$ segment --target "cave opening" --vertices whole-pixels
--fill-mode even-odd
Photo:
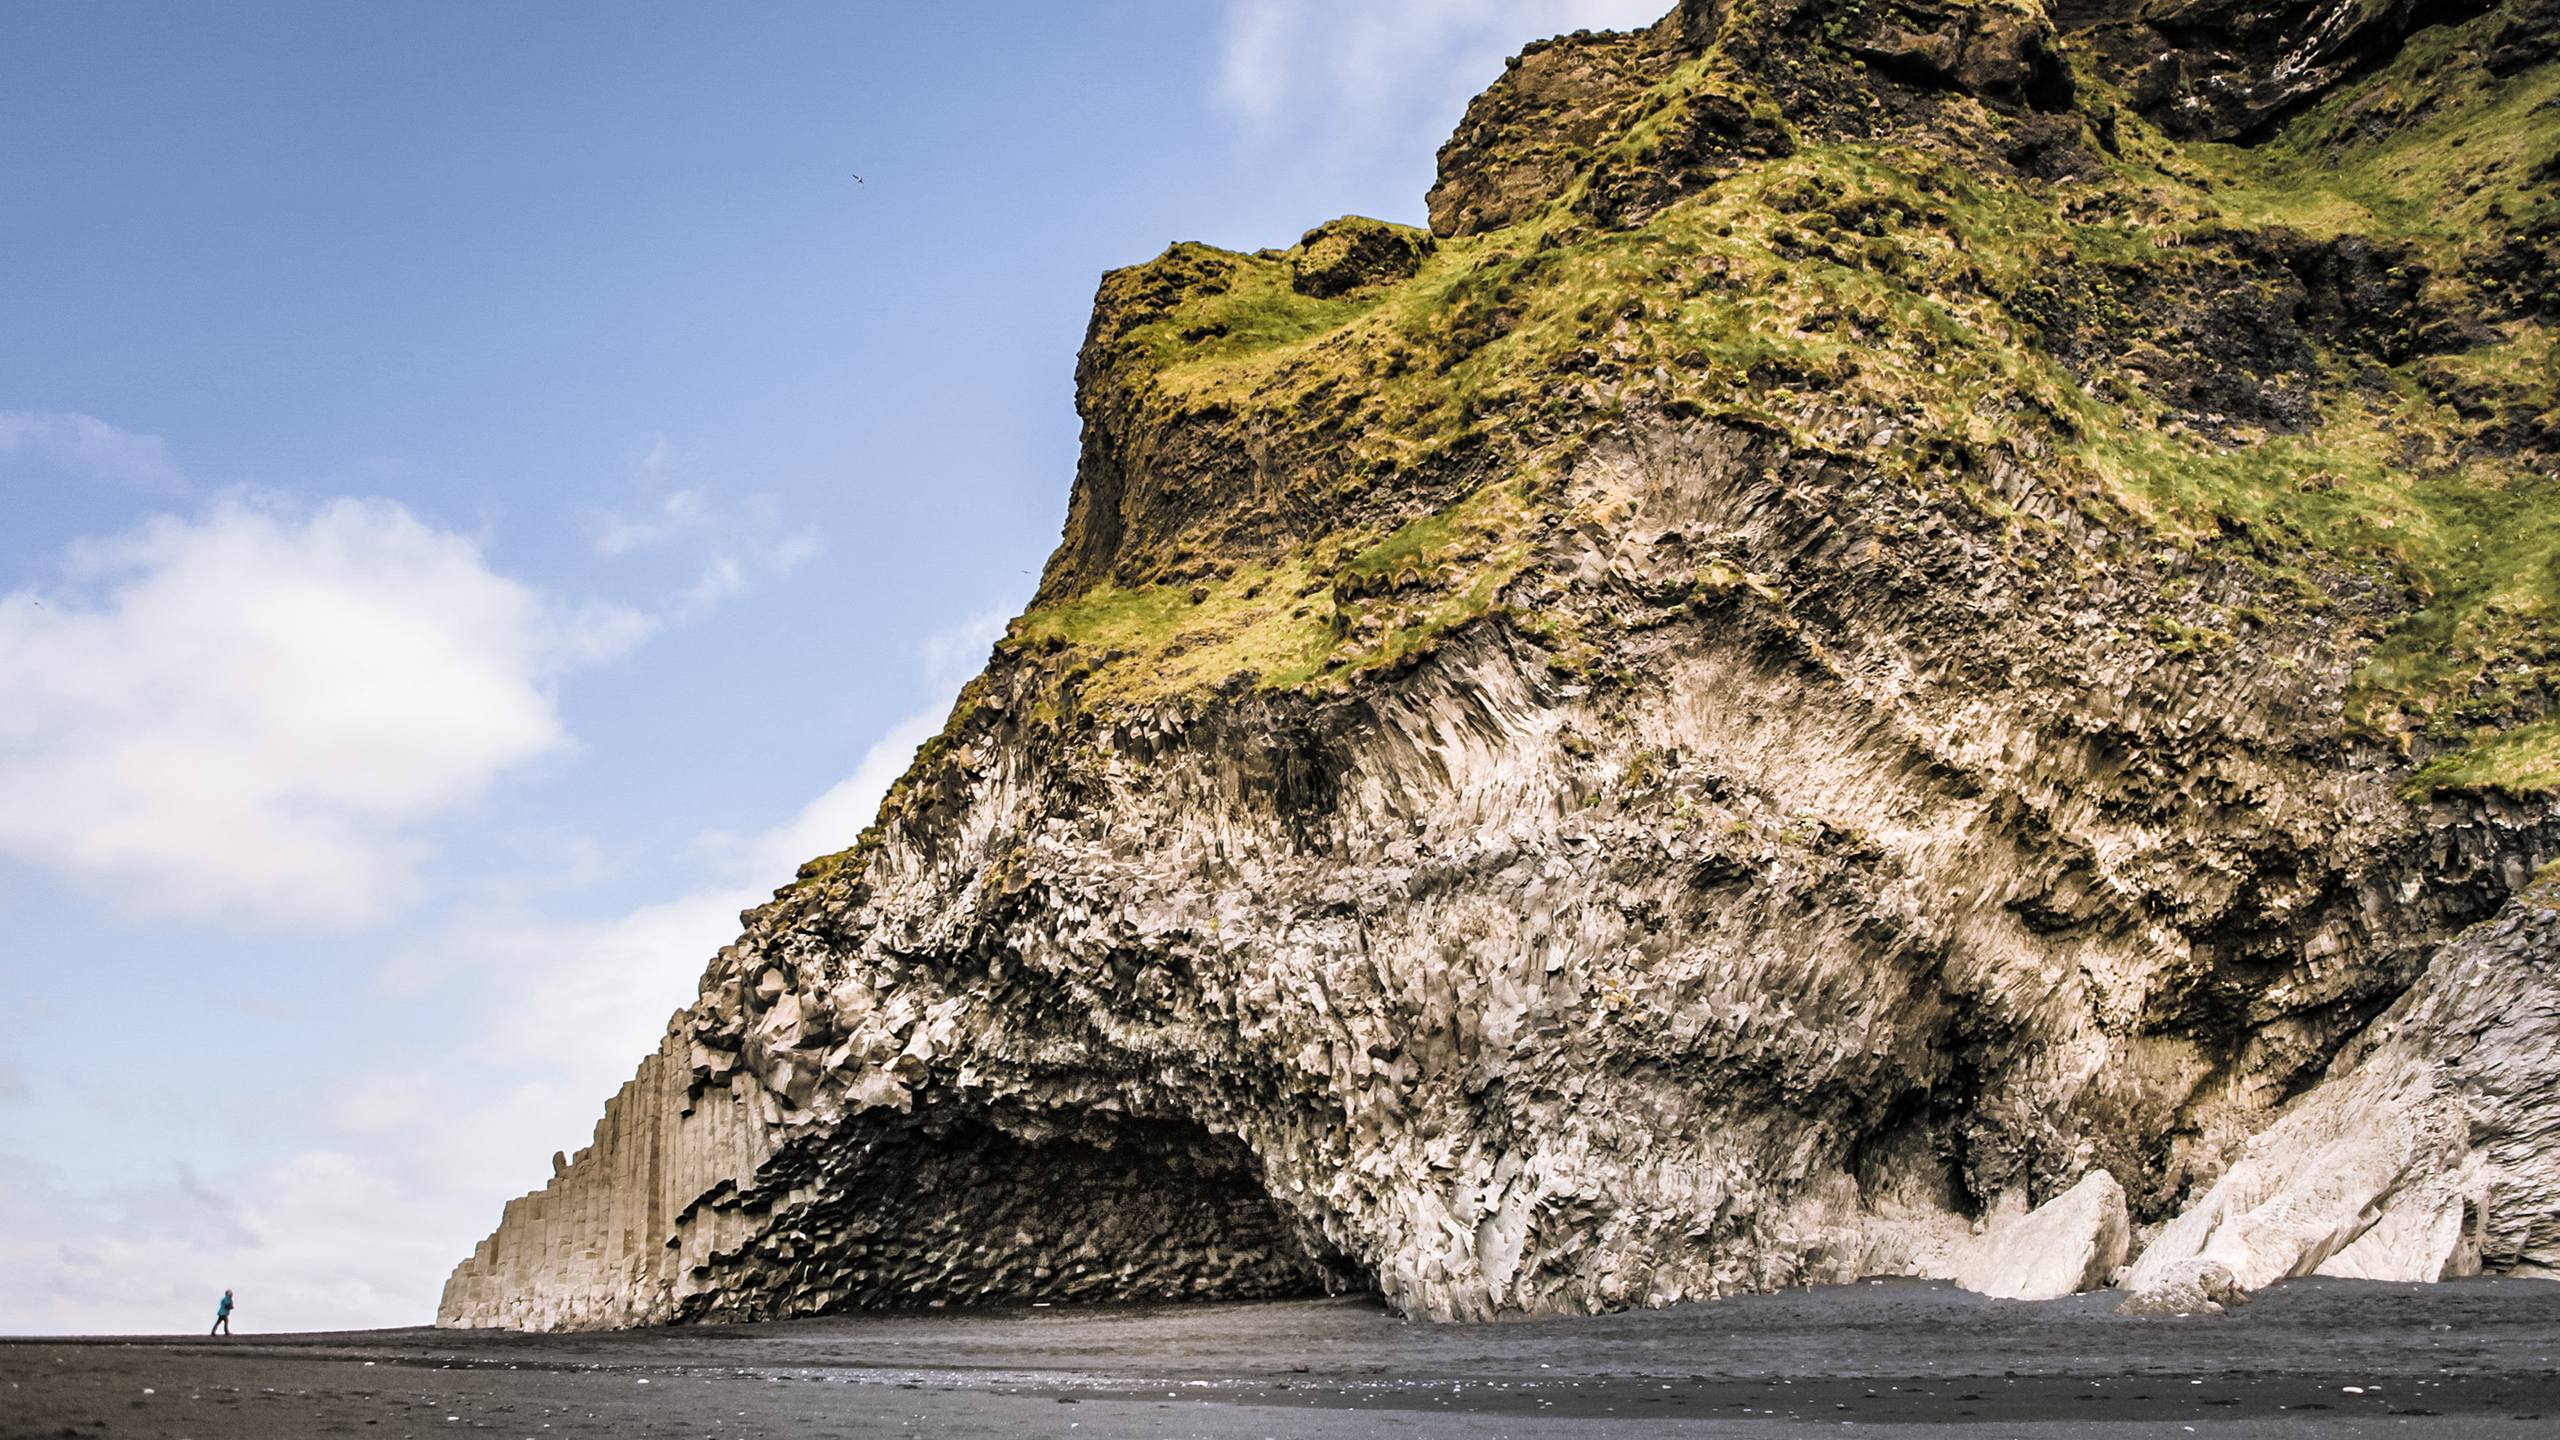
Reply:
[[[816,1200],[761,1237],[749,1287],[763,1296],[732,1295],[715,1309],[785,1314],[1041,1303],[1166,1302],[1310,1297],[1373,1288],[1367,1276],[1316,1238],[1267,1193],[1251,1149],[1194,1122],[1087,1116],[1060,1130],[1050,1124],[1006,1126],[984,1118],[920,1120],[837,1149],[819,1166]]]

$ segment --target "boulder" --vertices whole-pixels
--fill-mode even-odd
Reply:
[[[2125,1262],[2129,1250],[2130,1224],[2123,1188],[2107,1170],[2093,1170],[2066,1191],[2032,1210],[2018,1208],[1998,1217],[1958,1256],[1955,1279],[1962,1288],[1997,1298],[2025,1300],[2051,1299],[2107,1286]]]
[[[1315,298],[1333,298],[1377,285],[1390,284],[1412,277],[1434,249],[1433,237],[1426,231],[1357,216],[1346,216],[1312,229],[1303,236],[1291,262],[1292,287],[1297,293]]]
[[[2039,9],[2012,8],[1963,0],[1901,0],[1877,10],[1857,6],[1848,12],[1859,28],[1845,38],[1846,49],[1891,74],[1919,83],[1957,90],[1999,103],[2058,110],[2069,103],[2074,92],[2069,67],[2055,46],[2052,20]]]
[[[2231,1294],[2310,1274],[2397,1281],[2430,1281],[2494,1268],[2525,1273],[2560,1274],[2560,1087],[2551,1083],[2560,1037],[2560,898],[2547,886],[2529,892],[2440,950],[2418,983],[2348,1046],[2318,1085],[2288,1104],[2211,1187],[2161,1232],[2128,1275],[2129,1309],[2150,1313],[2212,1311]]]

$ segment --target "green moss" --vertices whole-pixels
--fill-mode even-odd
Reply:
[[[1160,365],[1213,363],[1261,354],[1338,328],[1370,303],[1358,296],[1318,298],[1301,294],[1292,286],[1289,266],[1275,259],[1239,256],[1233,279],[1225,289],[1183,305],[1177,313],[1136,333]]]
[[[1010,638],[1016,644],[1058,643],[1094,657],[1097,664],[1081,678],[1081,694],[1090,701],[1135,702],[1204,687],[1248,671],[1277,686],[1296,685],[1320,671],[1335,646],[1329,602],[1307,556],[1274,565],[1241,567],[1219,579],[1187,585],[1100,586],[1068,603],[1036,609],[1015,623]]]
[[[2213,213],[2232,222],[2286,225],[2316,236],[2387,235],[2455,247],[2504,230],[2514,216],[2551,203],[2550,186],[2532,179],[2533,169],[2560,148],[2560,129],[2549,120],[2549,106],[2560,97],[2560,67],[2545,66],[2501,84],[2482,76],[2476,54],[2477,27],[2437,27],[2418,33],[2389,69],[2364,83],[2342,89],[2286,129],[2273,143],[2254,148],[2194,146],[2188,154],[2220,182],[2212,195]]]
[[[1101,585],[1067,602],[1040,607],[1016,621],[1007,643],[1018,649],[1063,648],[1089,658],[1076,675],[1082,701],[1105,704],[1139,703],[1192,692],[1248,675],[1264,688],[1297,688],[1403,660],[1494,608],[1500,591],[1522,569],[1530,549],[1523,531],[1535,480],[1512,480],[1482,488],[1444,511],[1420,518],[1368,543],[1358,533],[1333,537],[1277,564],[1241,566],[1213,580],[1128,587]]]
[[[2515,794],[2547,794],[2560,790],[2560,721],[2545,720],[2500,732],[2485,733],[2464,750],[2441,757],[2420,770],[2407,787],[2413,796],[2446,789],[2492,789]]]
[[[1530,487],[1526,482],[1486,488],[1449,509],[1415,519],[1357,553],[1339,569],[1336,594],[1355,596],[1431,577],[1452,567],[1478,561],[1509,537],[1523,516]]]
[[[1639,749],[1631,754],[1618,779],[1618,787],[1623,794],[1643,790],[1659,778],[1662,766],[1661,757],[1649,749]]]
[[[1762,106],[1713,55],[1668,74],[1547,208],[1505,229],[1413,248],[1412,275],[1317,299],[1292,284],[1323,257],[1305,249],[1242,255],[1186,245],[1108,285],[1099,352],[1132,428],[1222,424],[1241,442],[1320,459],[1343,529],[1292,536],[1279,557],[1218,557],[1212,579],[1093,589],[1047,603],[1017,624],[1014,643],[1061,648],[1088,699],[1131,702],[1199,689],[1250,671],[1266,687],[1322,684],[1415,654],[1499,606],[1555,493],[1512,480],[1453,498],[1463,476],[1553,471],[1564,449],[1636,412],[1730,420],[1816,454],[1854,444],[1858,461],[2023,536],[2047,526],[1994,495],[1994,468],[2018,469],[2111,528],[2240,563],[2264,586],[2225,618],[2185,608],[2146,627],[2163,651],[2199,657],[2365,590],[2419,603],[2387,631],[2355,636],[2381,602],[2339,617],[2350,647],[2370,642],[2349,713],[2369,733],[2455,744],[2536,722],[2560,689],[2560,658],[2541,643],[2560,596],[2560,482],[2482,449],[2480,413],[2554,407],[2553,354],[2546,329],[2519,321],[2488,345],[2390,368],[2331,355],[2313,381],[2330,402],[2307,429],[2279,435],[2235,425],[2199,434],[2112,354],[2064,365],[2040,316],[2140,334],[2155,286],[2187,283],[2242,230],[2361,237],[2426,274],[2430,309],[2471,309],[2479,248],[2547,205],[2560,66],[2497,80],[2480,65],[2477,24],[2429,28],[2393,63],[2338,91],[2257,148],[2179,145],[2125,112],[2119,149],[2093,175],[2048,187],[1995,183],[1915,144],[1787,141],[1794,153],[1750,162],[1624,229],[1589,223],[1591,174],[1655,157],[1697,103],[1724,98],[1756,118]],[[2532,747],[2477,743],[2476,758],[2429,768],[2443,783],[2505,783]],[[1518,618],[1577,674],[1604,663],[1601,649],[1537,616]],[[1696,599],[1775,588],[1720,560],[1700,570]],[[1309,232],[1323,246],[1368,233],[1366,221]],[[1838,433],[1850,412],[1874,418],[1866,433]],[[1376,514],[1430,510],[1382,528]]]
[[[2173,655],[2196,655],[2225,649],[2234,643],[2232,635],[2218,629],[2193,625],[2168,616],[2152,616],[2149,623],[2151,631],[2159,641],[2164,652]]]
[[[1976,268],[1964,251],[2023,252],[2020,226],[2034,208],[1981,191],[1948,167],[1914,176],[1868,149],[1818,148],[1762,165],[1634,230],[1589,232],[1554,212],[1511,229],[1442,244],[1411,281],[1382,292],[1323,302],[1294,294],[1283,258],[1238,256],[1226,290],[1187,302],[1130,336],[1152,394],[1167,413],[1307,413],[1327,397],[1355,397],[1340,440],[1360,474],[1394,474],[1451,447],[1489,416],[1554,417],[1559,425],[1604,419],[1638,400],[1787,425],[1809,407],[1770,393],[1795,389],[1803,401],[1847,383],[1889,405],[1929,404],[1939,427],[1974,430],[1987,443],[2000,434],[1969,402],[1982,383],[2033,383],[2056,405],[2067,386],[2023,355],[1985,341],[2009,325],[1986,294],[1964,307],[1939,298],[1947,274]],[[1803,241],[1785,218],[1819,206],[1833,239]],[[1970,193],[1972,212],[1932,195],[1931,184]],[[1905,348],[1938,368],[1879,364]]]

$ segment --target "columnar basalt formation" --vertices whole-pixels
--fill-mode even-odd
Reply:
[[[2105,1283],[2128,1256],[2146,1303],[2173,1307],[2325,1265],[2374,1275],[2554,1266],[2550,1048],[2472,1011],[2541,991],[2554,935],[2526,890],[2560,848],[2560,653],[2542,637],[2560,572],[2552,323],[2560,314],[2560,80],[2550,5],[1690,1],[1649,30],[1533,46],[1472,108],[1442,155],[1428,232],[1350,218],[1249,256],[1189,245],[1105,278],[1077,373],[1085,443],[1062,542],[1034,599],[865,833],[755,910],[586,1149],[455,1272],[439,1320],[543,1328],[1026,1299],[1238,1297],[1369,1287],[1412,1315],[1454,1319],[1642,1305],[1879,1273],[1937,1274],[2021,1298]],[[2322,1138],[2341,1104],[2403,1117],[2384,1153],[2343,1158]],[[2352,1196],[2314,1173],[2333,1161],[2374,1182]]]
[[[725,1235],[697,1202],[751,1182],[771,1150],[770,1106],[749,1077],[705,1097],[693,1093],[688,1045],[672,1034],[606,1106],[592,1145],[572,1163],[555,1156],[553,1181],[544,1190],[509,1203],[498,1227],[456,1270],[446,1290],[439,1318],[531,1329],[612,1328],[656,1319],[649,1300],[735,1244],[742,1233],[734,1225]]]

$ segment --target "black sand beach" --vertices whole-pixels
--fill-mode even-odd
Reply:
[[[1460,1327],[1401,1322],[1363,1301],[895,1315],[567,1336],[406,1330],[309,1335],[8,1341],[0,1344],[0,1438],[369,1436],[868,1437],[880,1436],[1227,1437],[1882,1434],[1916,1436],[2535,1436],[2560,1433],[2560,1283],[2481,1279],[2428,1287],[2314,1280],[2279,1287],[2228,1317],[2142,1320],[2114,1316],[2108,1294],[2038,1305],[1989,1301],[1931,1283],[1873,1283],[1616,1316]]]

